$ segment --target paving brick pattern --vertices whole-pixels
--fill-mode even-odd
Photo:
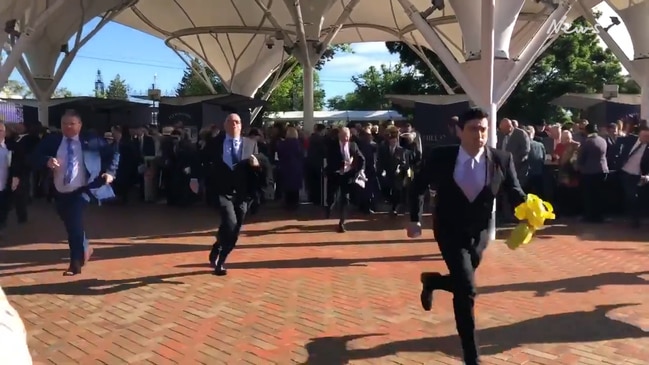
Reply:
[[[205,262],[216,221],[215,213],[204,208],[173,209],[162,206],[106,207],[90,211],[87,224],[94,241],[95,255],[82,275],[71,279],[61,276],[67,253],[62,230],[50,207],[34,206],[32,219],[43,223],[11,228],[0,246],[0,283],[24,320],[29,333],[29,344],[37,364],[303,364],[326,365],[351,364],[460,364],[450,294],[436,293],[433,312],[422,312],[418,302],[420,271],[445,271],[430,233],[415,241],[405,239],[400,220],[381,215],[349,222],[347,234],[332,233],[334,220],[325,221],[311,208],[292,216],[278,210],[263,212],[246,226],[225,278],[212,276]],[[480,290],[476,310],[486,364],[649,364],[649,229],[632,232],[616,222],[596,227],[572,222],[569,227],[550,227],[531,245],[513,252],[497,241],[491,244],[478,275]]]

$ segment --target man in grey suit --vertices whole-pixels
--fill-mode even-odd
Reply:
[[[589,222],[596,223],[601,223],[604,219],[603,205],[597,202],[600,197],[605,196],[605,184],[607,175],[609,171],[607,161],[607,141],[597,133],[597,128],[595,124],[586,124],[584,128],[586,134],[578,151],[577,164],[578,170],[582,176],[580,181],[583,193],[584,201],[584,219]]]
[[[519,181],[524,185],[528,172],[529,167],[528,162],[528,156],[531,148],[530,145],[530,139],[528,135],[524,130],[514,127],[512,120],[506,118],[500,121],[497,145],[497,149],[509,152],[512,154],[514,164]]]
[[[511,153],[517,176],[519,181],[522,186],[526,186],[529,169],[528,158],[531,147],[530,144],[530,139],[527,133],[523,130],[515,127],[511,119],[504,118],[499,125],[497,145],[497,149]],[[505,195],[496,200],[501,202],[501,206],[500,213],[506,215],[501,217],[506,221],[515,221],[512,212],[513,210]]]

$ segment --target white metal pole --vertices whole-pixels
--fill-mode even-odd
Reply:
[[[485,109],[489,113],[488,122],[488,143],[489,147],[495,148],[497,143],[497,115],[497,105],[494,99],[494,61],[495,51],[494,47],[495,39],[495,0],[482,0],[481,43],[481,64],[483,77],[480,90],[482,95],[481,102],[481,107]],[[494,201],[489,229],[489,239],[493,241],[496,237],[496,206]]]
[[[33,34],[39,32],[47,23],[51,17],[58,9],[62,7],[66,0],[58,0],[52,4],[35,19],[33,23],[29,24],[23,29],[19,39],[13,46],[11,52],[8,56],[5,61],[0,67],[0,87],[4,87],[6,84],[11,74],[22,58],[24,52],[27,50],[31,43]]]
[[[303,108],[304,130],[308,133],[313,130],[315,124],[314,117],[314,67],[303,64]]]
[[[545,48],[544,46],[545,42],[556,39],[552,33],[553,27],[565,17],[572,7],[571,3],[566,1],[561,3],[544,22],[537,32],[523,49],[512,69],[507,73],[507,77],[497,84],[497,91],[495,97],[497,105],[501,107],[514,90],[516,86]]]

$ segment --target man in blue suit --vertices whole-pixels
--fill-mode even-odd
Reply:
[[[87,201],[99,201],[112,195],[112,191],[108,185],[114,180],[119,161],[119,153],[115,145],[110,145],[101,137],[81,133],[82,123],[80,115],[75,110],[67,110],[61,118],[61,127],[62,133],[54,133],[46,136],[37,147],[34,153],[34,166],[47,166],[53,173],[53,178],[55,189],[55,202],[57,213],[63,222],[67,233],[70,252],[70,265],[63,275],[68,276],[76,275],[81,273],[81,268],[90,257],[92,250],[88,245],[83,224],[83,211]]]

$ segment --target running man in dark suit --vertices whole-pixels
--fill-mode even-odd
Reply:
[[[475,329],[474,305],[476,294],[475,273],[488,243],[488,229],[495,197],[503,189],[514,207],[523,202],[526,196],[519,184],[511,153],[486,146],[488,131],[487,114],[479,109],[470,109],[458,121],[460,144],[434,148],[426,158],[421,172],[415,175],[411,190],[411,222],[408,228],[408,235],[413,238],[421,234],[421,220],[425,196],[431,185],[437,190],[435,210],[433,216],[433,230],[444,260],[449,270],[448,276],[437,273],[421,273],[423,288],[420,299],[424,309],[428,311],[432,308],[433,291],[440,289],[453,293],[453,303],[457,327],[463,350],[465,364],[476,365],[480,363]]]
[[[218,177],[209,181],[210,186],[205,187],[215,195],[220,216],[220,224],[215,242],[208,257],[211,266],[215,268],[215,275],[220,276],[227,275],[225,263],[229,255],[234,249],[239,237],[240,231],[252,202],[266,185],[270,171],[269,162],[263,154],[259,153],[256,140],[241,136],[241,117],[237,114],[230,114],[224,124],[224,133],[218,135],[205,152],[207,156],[205,170],[209,170],[209,176]],[[194,178],[190,183],[191,191],[198,192],[198,179]],[[195,178],[200,171],[193,169],[191,174]]]

